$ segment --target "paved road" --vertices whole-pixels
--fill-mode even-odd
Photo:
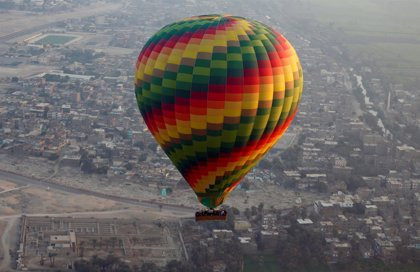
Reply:
[[[191,212],[192,216],[196,209],[189,207],[185,207],[177,205],[148,201],[144,201],[118,196],[113,195],[109,195],[99,192],[91,191],[83,189],[75,188],[42,180],[31,178],[14,173],[9,172],[0,170],[0,179],[12,182],[21,186],[31,185],[41,187],[45,189],[49,187],[50,189],[62,191],[69,193],[87,195],[96,197],[104,199],[112,200],[117,202],[135,205],[140,206],[147,209],[151,209],[160,211],[175,212]]]

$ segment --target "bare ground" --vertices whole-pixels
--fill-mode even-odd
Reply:
[[[16,226],[17,218],[11,218],[6,223],[2,233],[0,231],[1,237],[1,249],[2,259],[0,259],[0,271],[9,271],[11,262],[11,259],[9,253],[10,248],[11,250],[11,245],[15,244],[16,238],[17,230]],[[2,223],[4,224],[4,220]]]

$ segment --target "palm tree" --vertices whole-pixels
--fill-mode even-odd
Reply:
[[[50,266],[53,267],[55,262],[55,258],[58,254],[54,252],[50,252],[48,255],[50,263]]]

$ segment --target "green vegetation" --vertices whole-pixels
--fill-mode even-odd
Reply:
[[[401,83],[408,87],[418,85],[420,76],[420,17],[418,13],[420,2],[416,0],[393,1],[389,0],[357,0],[347,1],[325,0],[301,0],[291,5],[292,14],[299,22],[313,23],[314,19],[322,27],[330,30],[346,48],[352,57],[358,57],[365,63],[382,72],[392,83]]]
[[[345,272],[363,272],[367,271],[372,272],[415,272],[419,271],[418,268],[418,264],[412,263],[404,263],[394,264],[384,263],[383,261],[375,259],[368,259],[364,260],[353,260],[352,262],[348,263],[334,265],[330,271]]]
[[[273,255],[260,255],[258,256],[251,256],[244,258],[244,272],[252,272],[256,271],[267,272],[274,272],[279,271],[279,268],[278,263],[275,256]]]
[[[65,44],[72,40],[76,39],[76,37],[75,36],[59,35],[48,35],[44,37],[35,42],[38,44],[51,44],[58,45]]]

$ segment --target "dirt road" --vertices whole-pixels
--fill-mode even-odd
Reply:
[[[16,231],[16,230],[15,226],[18,219],[18,218],[13,217],[8,219],[6,227],[1,237],[1,246],[3,254],[3,260],[0,264],[0,271],[10,271],[7,269],[10,269],[11,259],[9,253],[10,245],[13,239],[12,238],[14,234],[12,233]]]

